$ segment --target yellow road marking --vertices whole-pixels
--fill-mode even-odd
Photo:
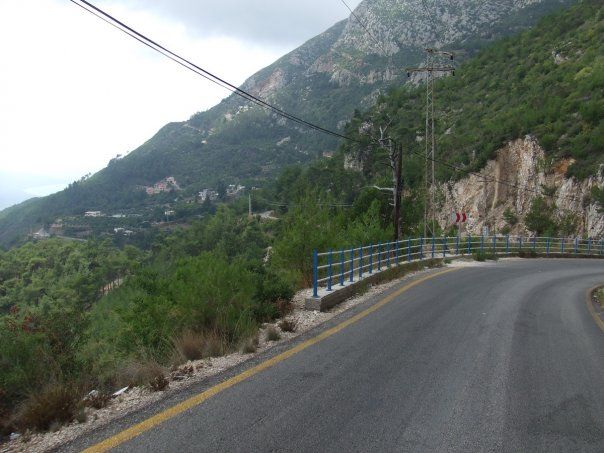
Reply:
[[[362,319],[390,302],[407,290],[428,280],[458,269],[454,268],[429,275],[409,283],[365,310],[335,326],[310,339],[305,341],[290,349],[247,370],[188,399],[133,426],[83,451],[87,453],[104,452],[132,439],[139,435],[197,405],[225,390],[291,357],[309,347],[320,342]]]
[[[602,287],[602,285],[597,285],[599,286],[594,287],[587,291],[586,302],[589,311],[596,323],[604,333],[604,321],[600,317],[595,311],[592,300],[592,293],[598,289]]]

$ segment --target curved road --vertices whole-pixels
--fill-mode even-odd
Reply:
[[[118,446],[116,450],[125,452],[274,451],[417,451],[421,452],[518,451],[604,451],[604,334],[586,307],[586,289],[604,282],[604,261],[572,259],[503,260],[495,264],[457,269],[417,284],[378,309],[336,333]],[[85,441],[88,446],[123,428],[115,426]],[[384,294],[356,309],[356,313],[384,298]],[[86,445],[77,443],[69,448],[77,449]],[[139,421],[150,414],[138,414]]]

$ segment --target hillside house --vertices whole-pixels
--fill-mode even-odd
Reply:
[[[208,199],[211,201],[215,201],[218,197],[218,192],[214,190],[210,189],[204,189],[198,193],[200,202],[204,202]]]
[[[153,195],[158,194],[164,192],[169,192],[181,190],[181,189],[175,178],[170,176],[165,178],[162,180],[156,183],[151,187],[145,187],[145,190],[148,195]]]
[[[241,185],[236,185],[232,184],[227,187],[226,194],[229,197],[234,197],[240,194],[245,190],[245,186]]]
[[[43,228],[42,228],[37,231],[37,232],[33,234],[33,238],[36,239],[46,239],[50,237],[50,234]]]

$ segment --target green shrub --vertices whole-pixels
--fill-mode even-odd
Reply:
[[[477,261],[484,262],[486,259],[486,255],[484,252],[480,251],[474,251],[472,255],[474,260]]]
[[[525,219],[525,223],[528,229],[539,236],[555,236],[557,231],[557,226],[554,220],[554,207],[546,202],[546,200],[542,197],[538,197],[533,200],[530,209]]]
[[[507,223],[509,226],[513,226],[517,224],[518,223],[518,219],[517,215],[509,208],[506,208],[503,214],[504,219]]]
[[[483,251],[477,250],[479,251],[474,251],[472,255],[474,260],[481,262],[488,260],[498,261],[498,255],[491,252]]]

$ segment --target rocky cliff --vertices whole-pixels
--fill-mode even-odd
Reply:
[[[525,138],[512,141],[498,151],[496,159],[489,161],[482,171],[453,183],[443,184],[438,187],[439,198],[438,221],[443,229],[451,226],[451,212],[468,212],[468,220],[463,228],[471,234],[480,234],[485,226],[492,232],[508,231],[513,234],[529,233],[524,221],[535,199],[543,193],[554,207],[555,220],[575,225],[574,233],[591,237],[602,237],[604,233],[604,214],[599,211],[599,205],[591,198],[592,188],[604,188],[604,164],[600,166],[598,174],[582,181],[565,177],[567,167],[573,163],[570,159],[554,161],[547,158],[543,149],[534,137],[526,136]],[[513,226],[504,216],[506,210],[516,216],[518,220]],[[505,182],[499,184],[493,180]]]

